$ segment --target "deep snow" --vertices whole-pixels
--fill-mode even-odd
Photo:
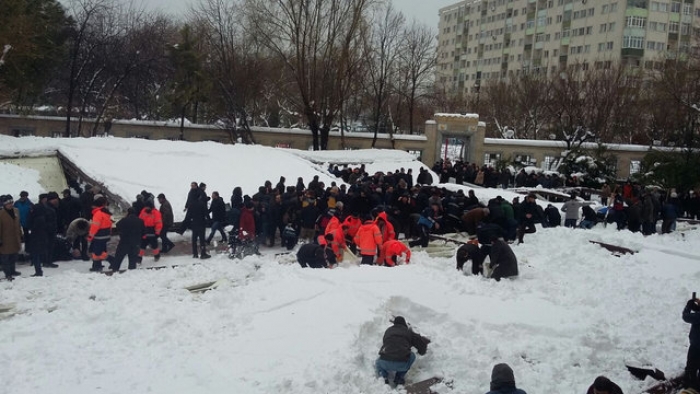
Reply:
[[[387,393],[391,391],[373,375],[372,365],[391,315],[403,315],[419,332],[433,339],[426,356],[419,358],[407,378],[411,382],[437,374],[455,381],[453,390],[441,385],[440,393],[482,393],[488,391],[491,367],[505,361],[513,367],[519,386],[529,392],[583,393],[596,376],[604,373],[629,393],[637,392],[651,383],[635,381],[624,369],[624,361],[651,362],[671,375],[684,367],[689,326],[680,320],[681,309],[699,281],[699,231],[680,224],[677,234],[645,237],[600,226],[592,230],[540,229],[513,248],[520,261],[520,278],[498,282],[457,273],[453,258],[434,258],[416,251],[412,264],[395,268],[345,266],[332,270],[305,270],[269,255],[236,261],[220,255],[199,264],[190,258],[166,256],[159,264],[181,266],[162,270],[140,270],[110,277],[88,273],[86,262],[63,263],[59,270],[47,270],[45,278],[27,278],[32,268],[20,266],[23,276],[13,282],[0,281],[0,304],[16,303],[16,314],[0,320],[0,393],[275,393]],[[203,181],[226,192],[240,184],[250,195],[266,178],[275,183],[281,174],[292,184],[301,175],[307,182],[316,173],[329,183],[321,168],[302,159],[310,153],[217,144],[108,139],[73,140],[0,138],[0,150],[59,149],[127,199],[144,188],[155,193],[163,191],[177,204],[183,205],[190,180]],[[391,167],[418,168],[419,163],[394,159],[392,151],[371,151],[374,165],[389,160]],[[588,240],[599,240],[640,250],[636,255],[615,257]],[[225,278],[230,282],[200,295],[189,294],[183,287]],[[474,189],[481,200],[500,194],[509,199],[515,195],[506,190]],[[25,184],[3,185],[2,194],[21,190]],[[149,257],[143,265],[154,265]]]

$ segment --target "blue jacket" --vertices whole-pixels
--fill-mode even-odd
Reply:
[[[691,329],[689,335],[689,340],[691,345],[700,345],[700,311],[693,311],[689,302],[684,309],[682,315],[683,320],[687,323],[691,323]]]
[[[23,228],[27,228],[29,224],[28,221],[30,212],[32,208],[33,204],[28,198],[27,200],[23,202],[20,200],[15,201],[14,207],[18,209],[20,216],[20,223]]]

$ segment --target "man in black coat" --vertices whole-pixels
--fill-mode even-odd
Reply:
[[[393,325],[386,330],[383,337],[383,344],[379,352],[379,357],[375,363],[376,373],[385,379],[385,383],[389,384],[389,372],[395,371],[394,384],[401,385],[405,384],[405,376],[410,369],[416,358],[415,354],[411,350],[414,346],[420,355],[425,355],[430,340],[412,331],[408,326],[405,320],[402,316],[396,316],[393,320]]]
[[[127,216],[123,218],[115,224],[120,236],[115,255],[109,257],[110,267],[111,271],[119,271],[122,262],[125,256],[128,256],[128,269],[136,269],[136,266],[140,259],[139,254],[142,237],[145,232],[144,222],[137,216],[135,208],[131,207],[127,209]]]
[[[227,242],[227,237],[224,230],[226,223],[226,207],[223,198],[221,198],[218,192],[214,191],[212,194],[212,200],[208,211],[211,215],[212,223],[210,233],[205,243],[210,244],[217,230],[221,235],[221,242]]]
[[[700,369],[700,300],[694,298],[687,302],[682,314],[683,321],[692,325],[691,326],[689,337],[690,346],[688,350],[685,374],[686,385],[697,390],[700,389],[700,379],[699,375]]]
[[[499,282],[501,278],[505,278],[518,276],[518,269],[517,258],[508,244],[500,238],[492,240],[490,254],[489,253],[490,261],[491,277]]]
[[[547,227],[557,227],[561,225],[561,215],[558,209],[551,204],[548,204],[547,208],[544,209],[545,220],[543,221]]]
[[[535,222],[539,215],[536,202],[536,196],[533,194],[529,194],[519,208],[519,226],[517,232],[518,243],[523,243],[524,234],[530,234],[536,232]]]
[[[212,257],[206,252],[205,236],[207,213],[206,196],[202,195],[200,199],[193,201],[187,209],[187,213],[183,222],[183,227],[177,232],[181,234],[184,232],[184,228],[190,228],[192,232],[192,249],[194,258],[199,258],[206,259]],[[200,245],[198,248],[198,240]]]
[[[54,264],[53,261],[54,250],[59,229],[58,214],[57,212],[59,204],[59,195],[55,192],[49,192],[47,195],[47,200],[44,205],[46,209],[45,212],[45,229],[47,237],[47,248],[48,258],[43,267],[56,268],[59,266]]]
[[[465,263],[470,260],[472,261],[472,274],[476,275],[482,273],[483,267],[483,263],[486,257],[476,243],[468,243],[458,248],[456,256],[457,263],[456,268],[461,271]]]
[[[71,195],[70,189],[66,189],[62,192],[63,196],[59,203],[59,208],[60,226],[59,231],[64,235],[68,227],[73,221],[81,216],[82,206],[80,201],[78,198]]]
[[[336,259],[332,249],[324,246],[313,243],[307,243],[302,245],[297,253],[297,259],[300,265],[304,268],[328,268],[328,266],[336,264]]]

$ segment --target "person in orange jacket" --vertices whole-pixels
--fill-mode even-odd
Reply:
[[[387,212],[381,212],[376,216],[375,222],[381,231],[382,235],[383,242],[385,242],[396,239],[396,236],[393,224],[388,220]]]
[[[331,229],[329,225],[326,229],[326,235],[332,235],[333,239],[329,244],[334,253],[336,257],[336,262],[342,262],[344,255],[344,251],[347,247],[346,240],[346,234],[348,229],[347,225],[338,225]]]
[[[354,238],[357,232],[362,224],[362,222],[357,216],[350,215],[341,223],[347,227],[346,238],[346,243],[349,248],[354,254],[358,251],[354,242]]]
[[[402,261],[404,265],[410,263],[411,252],[408,246],[402,242],[397,240],[391,240],[386,242],[382,245],[382,249],[381,256],[383,256],[384,260],[380,260],[380,262],[387,266],[392,267],[396,265]]]
[[[369,216],[360,227],[353,239],[362,257],[361,264],[366,265],[371,265],[374,263],[374,259],[377,253],[377,247],[382,246],[382,235],[380,229]]]
[[[157,261],[160,259],[160,250],[158,246],[158,239],[163,227],[162,216],[159,210],[154,207],[153,201],[147,200],[144,208],[139,215],[139,217],[144,223],[145,231],[142,238],[139,255],[141,259],[145,254],[146,247],[150,246],[153,250],[154,260]]]
[[[87,239],[90,243],[89,249],[93,262],[92,268],[89,271],[96,272],[101,272],[103,268],[102,261],[106,260],[108,256],[107,251],[107,244],[111,236],[112,223],[111,212],[105,207],[106,203],[106,199],[100,195],[96,195],[97,198],[92,202],[92,219],[90,228]]]

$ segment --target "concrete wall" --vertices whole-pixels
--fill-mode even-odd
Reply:
[[[500,154],[502,158],[513,158],[517,155],[528,155],[536,160],[536,165],[541,167],[547,156],[559,158],[566,147],[562,141],[540,141],[489,139],[485,138],[485,125],[476,114],[436,114],[433,120],[426,121],[425,135],[393,135],[393,143],[395,149],[420,153],[421,161],[430,167],[439,159],[443,142],[447,138],[457,138],[466,142],[467,148],[464,160],[483,165],[486,153]],[[53,117],[0,115],[0,134],[20,136],[31,135],[50,137],[60,136],[65,127],[65,119]],[[252,131],[257,144],[268,146],[275,146],[306,150],[312,146],[312,137],[309,130],[268,128],[255,127]],[[144,122],[114,121],[109,134],[119,137],[136,137],[152,139],[178,139],[180,134],[179,127],[166,125],[162,122]],[[634,161],[641,161],[648,151],[648,147],[628,145],[608,145],[608,151],[617,157],[618,178],[627,178],[630,173],[630,164]],[[373,133],[346,133],[344,145],[339,132],[331,132],[329,140],[329,150],[350,149],[367,149],[372,147]],[[199,141],[210,140],[225,143],[231,143],[231,137],[227,131],[213,126],[193,125],[185,128],[184,136],[187,141]],[[392,148],[392,140],[388,134],[379,134],[375,147],[387,149]],[[83,130],[91,130],[93,122],[87,119],[83,125]],[[595,145],[591,144],[588,149],[595,150]],[[72,127],[77,130],[77,121]]]

